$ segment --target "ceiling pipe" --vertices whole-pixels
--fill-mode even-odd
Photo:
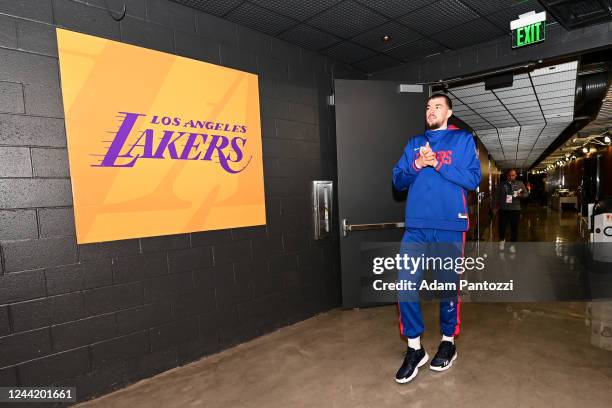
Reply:
[[[589,123],[596,118],[606,94],[610,81],[610,72],[606,73],[597,73],[590,75],[578,77],[576,83],[574,120],[533,163],[528,169],[531,170],[553,153],[570,138]]]
[[[588,116],[594,119],[599,111],[604,96],[607,91],[608,85],[608,73],[598,73],[587,76],[578,77],[576,84],[575,99],[575,112],[580,112],[581,115]]]

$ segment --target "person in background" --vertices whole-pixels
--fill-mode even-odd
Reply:
[[[499,250],[504,252],[505,246],[506,226],[510,222],[510,240],[511,244],[509,248],[509,253],[515,253],[516,249],[514,245],[518,237],[518,232],[521,210],[521,199],[529,197],[529,192],[522,181],[517,180],[517,173],[515,169],[509,169],[506,174],[506,180],[499,185],[495,195],[495,204],[493,212],[499,214],[498,220],[499,234]]]

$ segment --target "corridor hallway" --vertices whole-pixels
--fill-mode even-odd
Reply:
[[[612,352],[592,346],[586,302],[502,302],[480,303],[465,302],[462,308],[462,329],[457,341],[458,357],[453,368],[441,373],[431,371],[425,366],[414,381],[404,385],[396,384],[393,377],[401,362],[406,345],[398,334],[396,306],[388,306],[346,311],[334,310],[190,364],[169,371],[98,399],[79,405],[85,407],[278,407],[424,407],[447,406],[492,407],[609,407],[612,400]],[[578,234],[575,213],[565,212],[561,215],[546,208],[529,207],[521,218],[521,241],[576,241]],[[427,325],[422,344],[432,356],[439,341],[436,302],[424,302],[423,309]]]
[[[550,208],[530,203],[521,213],[521,220],[519,226],[518,242],[576,242],[579,238],[579,231],[577,218],[578,214],[575,210],[565,210],[561,212]],[[492,219],[490,226],[486,226],[482,234],[485,239],[491,241],[498,241],[497,216]],[[506,238],[510,237],[508,229]]]

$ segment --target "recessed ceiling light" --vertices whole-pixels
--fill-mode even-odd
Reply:
[[[381,41],[385,42],[389,42],[391,39],[391,37],[389,35],[385,35],[381,37]]]

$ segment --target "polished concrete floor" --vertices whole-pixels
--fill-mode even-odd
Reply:
[[[578,240],[579,233],[577,219],[579,215],[575,210],[567,207],[561,212],[530,203],[522,212],[519,227],[518,242],[569,242]],[[498,241],[498,221],[496,216],[489,226],[484,226],[484,239],[492,241]],[[510,228],[508,224],[506,234],[506,238],[510,238]]]
[[[397,385],[392,377],[401,362],[406,345],[398,333],[396,307],[390,306],[345,311],[334,310],[185,366],[177,368],[100,398],[80,405],[84,407],[325,407],[433,407],[437,406],[476,407],[612,407],[612,352],[592,345],[586,303],[575,302],[543,303],[514,303],[465,303],[462,312],[462,334],[457,338],[458,358],[451,369],[443,373],[434,372],[424,366],[415,380],[408,384]],[[560,216],[553,212],[537,209],[526,213],[523,236],[540,240],[575,239],[574,214]],[[431,355],[439,342],[437,326],[437,304],[428,302],[423,305],[427,330],[422,342]]]

